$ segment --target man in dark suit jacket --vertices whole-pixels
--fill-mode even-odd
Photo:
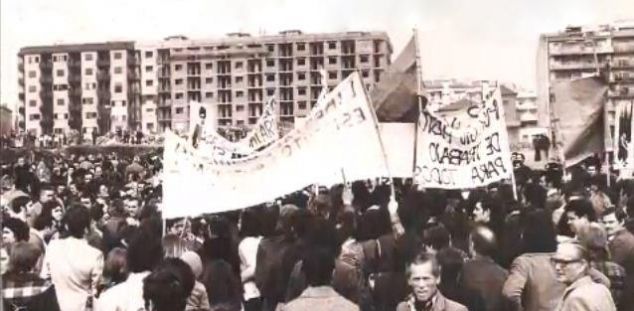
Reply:
[[[505,281],[509,273],[496,263],[491,257],[496,251],[497,247],[497,243],[495,235],[493,231],[483,226],[478,226],[472,230],[469,240],[469,248],[473,259],[466,262],[463,266],[463,270],[459,281],[464,288],[479,293],[484,302],[486,311],[506,310],[502,293],[502,289]]]

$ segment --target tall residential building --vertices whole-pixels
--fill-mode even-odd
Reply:
[[[599,72],[607,78],[609,83],[608,100],[608,122],[613,128],[614,120],[614,107],[621,101],[630,101],[634,99],[634,21],[625,21],[609,25],[587,26],[571,26],[560,32],[549,34],[543,34],[540,38],[540,43],[537,56],[537,83],[539,114],[538,120],[543,127],[549,126],[549,108],[551,96],[550,90],[551,86],[558,82],[592,75]]]
[[[217,125],[226,128],[246,128],[254,124],[262,113],[263,105],[271,96],[277,100],[277,111],[282,122],[292,123],[296,118],[305,116],[315,103],[322,88],[320,69],[326,70],[328,87],[333,87],[355,70],[359,70],[368,89],[378,82],[390,63],[392,48],[386,32],[355,32],[308,34],[293,30],[273,35],[255,37],[242,33],[234,33],[218,39],[191,40],[182,36],[174,36],[158,42],[126,42],[38,47],[25,47],[20,52],[20,99],[22,106],[23,128],[38,132],[63,132],[71,128],[87,131],[96,127],[102,132],[119,128],[152,132],[162,132],[167,129],[184,130],[189,127],[189,101],[212,103],[217,107]],[[84,113],[79,123],[73,116],[77,103]],[[60,119],[52,126],[44,121],[55,112]],[[51,98],[55,102],[62,100],[53,113],[49,113]],[[39,92],[52,85],[62,85],[54,90]],[[95,125],[93,119],[104,123]],[[58,56],[56,61],[51,61],[52,56]],[[93,73],[85,72],[92,67]],[[94,55],[88,60],[83,57]]]
[[[102,133],[116,129],[125,129],[136,126],[139,117],[136,112],[139,101],[137,56],[132,42],[108,42],[104,43],[23,47],[18,54],[19,104],[19,127],[34,134],[60,134],[75,130],[87,134],[97,131]]]

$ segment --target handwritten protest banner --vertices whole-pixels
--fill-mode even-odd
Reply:
[[[199,151],[174,135],[167,135],[164,153],[164,214],[166,218],[188,216],[239,209],[266,202],[304,188],[312,184],[330,185],[341,182],[342,169],[348,181],[367,179],[379,176],[389,176],[383,156],[376,123],[363,83],[356,72],[339,84],[318,103],[302,125],[264,149],[238,159],[205,159]]]
[[[275,101],[272,97],[264,107],[261,115],[253,129],[249,132],[245,138],[241,140],[238,144],[244,145],[253,151],[261,148],[271,143],[279,138],[279,134],[277,122],[277,117],[275,113]]]
[[[485,96],[484,104],[469,105],[445,114],[432,113],[425,109],[420,115],[417,140],[416,165],[414,175],[418,183],[425,187],[431,188],[454,189],[468,189],[482,186],[511,177],[512,169],[510,154],[500,90],[498,87]]]

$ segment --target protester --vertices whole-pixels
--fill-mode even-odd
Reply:
[[[177,258],[169,258],[157,265],[153,272],[143,279],[143,290],[144,308],[134,310],[161,311],[184,311],[186,308],[186,301],[190,294],[194,286],[195,278],[190,268],[181,260]]]
[[[595,283],[589,275],[589,263],[587,250],[581,244],[574,242],[565,242],[558,245],[556,253],[551,259],[555,268],[558,281],[567,286],[562,297],[554,310],[560,311],[569,310],[600,310],[605,311],[616,310],[615,306],[608,288],[601,284]]]

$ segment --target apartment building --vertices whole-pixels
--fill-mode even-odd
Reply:
[[[60,134],[75,130],[88,135],[95,131],[102,133],[118,128],[123,129],[134,129],[138,124],[139,116],[136,112],[140,97],[138,86],[138,64],[133,42],[107,42],[98,43],[24,47],[18,52],[19,106],[19,127],[35,134]]]
[[[634,21],[625,21],[607,25],[583,26],[571,26],[560,32],[541,35],[537,57],[538,119],[541,127],[549,127],[548,105],[551,104],[550,87],[558,82],[592,75],[599,73],[609,81],[608,102],[608,121],[613,130],[615,105],[622,101],[630,101],[634,99]]]

